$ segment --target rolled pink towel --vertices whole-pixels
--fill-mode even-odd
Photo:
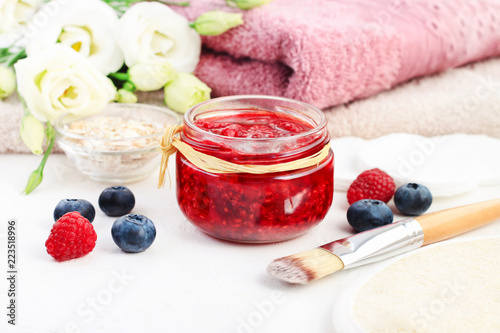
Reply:
[[[274,0],[269,4],[243,12],[245,24],[218,36],[208,36],[203,38],[205,49],[195,73],[212,88],[214,96],[241,94],[259,94],[276,95],[301,100],[322,108],[370,96],[413,78],[430,74],[500,54],[500,2],[493,0]],[[191,0],[189,7],[171,7],[192,20],[205,11],[216,9],[228,11],[240,11],[226,7],[224,0]]]

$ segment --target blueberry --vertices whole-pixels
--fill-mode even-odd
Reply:
[[[62,199],[56,206],[53,213],[54,220],[57,221],[60,217],[69,212],[77,211],[90,222],[94,221],[95,215],[95,209],[93,205],[89,201],[82,199]]]
[[[132,192],[127,187],[123,186],[112,186],[114,187],[109,187],[103,190],[99,197],[98,202],[100,208],[106,215],[111,216],[121,216],[127,214],[131,212],[135,205],[135,198]]]
[[[347,211],[347,219],[349,223],[355,230],[359,232],[368,230],[388,224],[393,223],[393,214],[390,208],[383,201],[370,199],[365,199],[354,202]]]
[[[415,216],[421,215],[428,210],[432,203],[433,198],[431,193],[426,186],[414,183],[408,183],[398,188],[394,196],[394,202],[397,209],[402,213],[406,215]]]
[[[141,252],[147,249],[153,242],[156,236],[156,230],[153,222],[148,218],[142,215],[136,214],[128,214],[117,219],[113,224],[111,231],[112,237],[114,241],[123,251],[136,253],[137,252]]]

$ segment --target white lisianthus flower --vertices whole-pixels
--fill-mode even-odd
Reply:
[[[111,80],[95,69],[88,60],[66,45],[55,44],[49,48],[16,63],[15,68],[19,92],[24,99],[29,110],[34,117],[43,122],[48,121],[52,123],[62,115],[68,113],[69,119],[76,119],[98,113],[111,101],[115,98],[116,89]]]
[[[201,38],[197,32],[189,26],[187,19],[163,4],[152,2],[140,2],[128,9],[120,19],[119,25],[118,42],[123,52],[125,59],[125,64],[130,68],[137,64],[164,60],[169,61],[174,69],[181,72],[193,72],[199,61],[201,50]]]
[[[26,25],[28,21],[36,11],[43,0],[0,0],[0,34],[12,32]]]
[[[16,79],[14,71],[11,67],[8,68],[2,65],[0,65],[0,99],[10,96],[15,90],[16,88]]]
[[[164,88],[164,101],[168,108],[180,113],[185,113],[190,108],[197,104],[210,99],[211,89],[206,84],[190,73],[178,73],[175,79],[169,83]]]
[[[153,91],[161,89],[166,84],[175,78],[176,73],[168,61],[162,60],[152,62],[140,63],[133,66],[128,70],[129,80],[133,83],[137,90],[144,91]]]
[[[26,45],[26,51],[28,56],[34,55],[56,43],[66,44],[85,57],[103,74],[107,75],[120,69],[123,64],[123,56],[115,38],[118,24],[118,16],[112,8],[102,1],[98,0],[71,0],[59,5],[53,16],[47,24],[43,26],[30,36]],[[39,15],[45,15],[43,6]],[[51,6],[50,2],[45,6]]]

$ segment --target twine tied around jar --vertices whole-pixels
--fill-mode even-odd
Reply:
[[[160,142],[159,149],[162,154],[161,166],[159,176],[158,188],[164,187],[165,181],[165,175],[168,174],[169,178],[169,182],[171,182],[170,174],[167,171],[169,157],[179,150],[189,162],[201,169],[208,172],[217,174],[226,173],[241,173],[262,174],[279,172],[296,170],[320,164],[328,155],[330,148],[330,143],[328,143],[319,151],[307,157],[284,163],[268,165],[235,164],[197,151],[187,144],[181,141],[181,139],[176,135],[182,131],[184,125],[172,125],[167,127],[165,133]]]

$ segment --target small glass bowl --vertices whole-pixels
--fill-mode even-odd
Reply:
[[[176,113],[166,108],[144,104],[133,104],[111,103],[97,115],[73,121],[66,115],[58,119],[54,125],[57,135],[57,144],[82,173],[95,180],[111,183],[128,183],[138,181],[147,177],[157,168],[161,161],[160,153],[157,148],[164,133],[165,126],[180,123],[181,117]],[[118,126],[122,126],[115,132],[112,130]],[[94,124],[98,124],[96,129]]]

